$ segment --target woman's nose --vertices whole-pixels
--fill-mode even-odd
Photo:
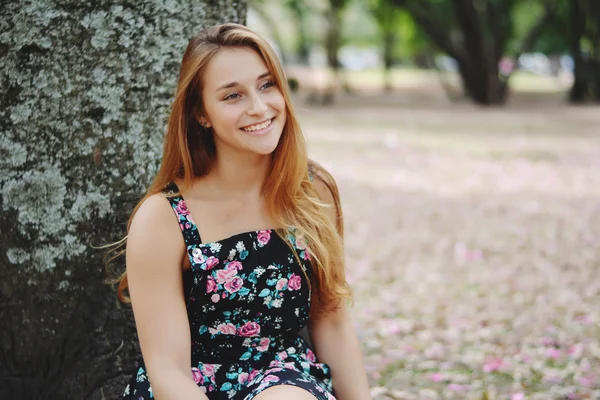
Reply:
[[[258,94],[253,94],[251,97],[251,103],[247,113],[250,115],[261,115],[265,113],[268,109],[267,105],[265,103]]]

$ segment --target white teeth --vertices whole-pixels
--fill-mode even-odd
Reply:
[[[266,128],[267,127],[271,124],[272,120],[268,120],[260,124],[254,125],[251,126],[246,128],[241,128],[245,131],[250,132]]]

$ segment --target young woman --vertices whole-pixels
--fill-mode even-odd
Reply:
[[[190,41],[182,61],[178,85],[168,125],[160,171],[130,219],[126,251],[126,272],[118,288],[121,300],[127,288],[135,317],[143,361],[124,392],[127,399],[192,400],[208,399],[369,400],[370,396],[360,348],[344,302],[351,297],[344,273],[340,203],[337,187],[329,174],[307,158],[304,139],[293,110],[282,66],[266,41],[242,25],[226,24],[208,28]],[[313,348],[297,333],[307,325]]]

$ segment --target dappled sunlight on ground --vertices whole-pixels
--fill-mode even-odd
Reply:
[[[364,349],[375,399],[600,399],[600,150],[600,110],[589,107],[564,107],[559,101],[534,103],[518,101],[504,109],[485,110],[468,104],[450,105],[440,100],[407,102],[347,96],[330,108],[300,105],[299,114],[313,158],[327,166],[339,182],[345,215],[348,276],[356,295],[353,317]]]

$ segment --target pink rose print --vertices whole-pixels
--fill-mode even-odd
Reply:
[[[270,339],[268,338],[262,338],[260,341],[258,347],[257,345],[257,350],[261,352],[264,352],[268,350],[270,342]]]
[[[263,378],[263,382],[278,382],[280,380],[277,376],[273,375],[268,375]]]
[[[243,268],[241,262],[237,261],[232,261],[228,263],[227,264],[226,269],[229,270],[235,269],[236,270],[242,270]]]
[[[200,370],[199,369],[194,367],[193,369],[192,367],[192,375],[193,379],[196,384],[203,382],[203,376]]]
[[[206,261],[206,270],[210,270],[214,268],[219,262],[220,261],[216,258],[211,256]]]
[[[229,270],[220,270],[216,271],[216,281],[220,284],[222,284],[228,281],[236,275],[237,275],[237,269],[233,269]]]
[[[306,249],[307,245],[302,235],[298,235],[296,238],[296,247],[298,250],[302,250]]]
[[[268,387],[270,382],[277,382],[280,380],[277,376],[273,375],[266,375],[262,380],[258,388],[259,391],[267,387],[267,385]]]
[[[193,261],[198,264],[201,264],[205,262],[206,260],[205,256],[201,253],[200,253],[196,256],[195,254],[193,257]]]
[[[302,258],[305,260],[311,260],[310,252],[308,248],[302,253]]]
[[[214,364],[203,364],[202,369],[204,375],[210,377],[214,375],[215,369]]]
[[[236,332],[236,326],[231,323],[227,323],[225,324],[221,324],[217,326],[217,329],[220,333],[225,334],[234,335]]]
[[[179,214],[183,215],[187,215],[189,214],[189,210],[187,208],[187,204],[182,200],[180,200],[177,204],[176,208],[176,212]]]
[[[218,291],[217,290],[217,285],[215,281],[212,277],[213,276],[209,276],[207,280],[206,289],[206,293],[210,293]]]
[[[243,284],[243,280],[240,277],[236,276],[224,284],[224,288],[230,293],[234,293],[238,291],[242,288]]]
[[[287,352],[286,351],[282,351],[276,356],[278,356],[280,360],[285,360],[288,356]]]
[[[248,321],[240,328],[239,328],[238,332],[240,336],[249,337],[257,336],[260,332],[260,325],[255,322],[249,321]]]
[[[257,238],[260,244],[262,245],[266,245],[270,240],[270,234],[271,234],[269,230],[262,230],[258,232]]]
[[[312,362],[316,362],[316,357],[312,350],[308,349],[307,352],[307,357],[308,361]]]
[[[213,303],[217,303],[219,301],[220,297],[217,293],[216,293],[211,296],[211,300]]]
[[[288,290],[299,290],[301,287],[301,278],[299,275],[293,274],[292,275],[289,280],[288,285]]]
[[[238,378],[238,382],[241,384],[243,384],[248,381],[249,374],[244,372],[243,372],[239,374]]]
[[[250,382],[254,380],[257,375],[259,371],[258,369],[254,369],[250,371],[248,378],[248,382]]]
[[[279,290],[284,290],[286,285],[287,285],[288,281],[287,279],[283,278],[282,278],[277,282],[276,287],[276,289]]]

